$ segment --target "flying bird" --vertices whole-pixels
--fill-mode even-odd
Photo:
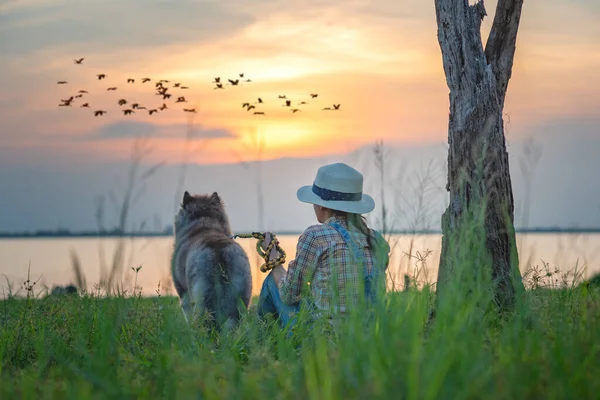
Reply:
[[[308,103],[304,101],[303,101],[298,104],[300,105],[304,105]]]
[[[185,109],[184,107],[183,111],[185,112],[196,113],[196,109],[195,108],[191,109]]]
[[[140,110],[145,110],[148,109],[144,106],[138,106],[137,109]]]
[[[247,107],[247,111],[250,111],[251,109],[255,109],[255,106],[253,105],[251,105]]]
[[[179,83],[174,83],[173,87],[176,88],[181,86],[181,84]]]
[[[82,104],[80,107],[85,107],[89,108],[89,104],[87,103]]]
[[[185,89],[183,90],[188,89],[190,88],[187,86],[181,86],[180,89]]]
[[[251,79],[247,79],[245,80],[243,81],[245,82],[252,82]]]
[[[153,115],[151,114],[156,113],[159,111],[156,109],[150,109],[152,110],[148,110],[149,115]]]
[[[149,78],[142,78],[142,83],[145,83],[151,81],[151,79]]]
[[[286,96],[284,95],[279,95],[278,98],[281,99],[286,99]]]
[[[117,89],[117,87],[111,87],[107,88],[107,91],[116,91]]]
[[[332,108],[330,107],[326,107],[321,110],[332,110]]]
[[[78,93],[82,94],[86,94],[89,92],[85,90],[79,90]]]
[[[104,74],[98,74],[97,76],[99,81],[100,80],[106,78],[106,75]]]
[[[134,109],[137,109],[139,106],[139,104],[137,103],[135,103],[130,106]]]
[[[223,84],[221,83],[217,83],[215,88],[213,88],[213,90],[218,89],[224,89]]]
[[[126,104],[127,104],[127,100],[123,99],[120,99],[118,102],[119,105],[122,106]]]
[[[75,64],[82,64],[82,63],[84,59],[85,58],[79,58],[81,59],[77,59],[73,60]]]
[[[250,103],[245,102],[247,103],[242,103],[242,108],[249,107],[250,105]]]
[[[159,83],[168,83],[171,81],[167,80],[160,80]]]
[[[163,96],[163,100],[169,99],[171,96],[171,94],[166,93],[162,94]]]
[[[258,103],[263,103],[263,102],[262,98],[258,98]]]
[[[176,102],[176,103],[185,102],[187,102],[184,96],[179,96]]]
[[[82,98],[83,96],[83,94],[79,94],[74,96],[76,98]]]
[[[164,102],[161,107],[158,108],[161,110],[161,111],[169,108],[167,106]]]
[[[220,77],[215,77],[215,80],[211,83],[220,83]]]
[[[127,83],[134,83],[135,81],[136,80],[132,78],[128,78],[127,81]]]
[[[285,103],[286,103],[285,106],[287,107],[291,106],[291,100],[286,100]]]
[[[339,110],[341,105],[341,104],[335,104],[333,105],[334,109],[335,110]]]
[[[244,77],[244,73],[239,73],[240,78],[243,78]]]
[[[259,112],[257,111],[252,114],[254,115],[265,115],[265,113],[263,112]]]
[[[58,81],[57,84],[66,84],[69,82],[65,81]]]
[[[289,110],[293,113],[295,113],[302,110],[296,108],[296,109]]]
[[[97,118],[97,116],[101,116],[107,113],[107,111],[103,110],[98,110],[94,112],[94,114]]]
[[[234,80],[230,79],[228,79],[229,83],[233,86],[238,85],[239,81],[239,79]]]
[[[310,94],[311,98],[315,98],[318,97],[318,94]]]
[[[124,114],[125,115],[129,115],[135,112],[131,109],[124,109],[126,110],[122,110]]]
[[[70,102],[68,103],[61,103],[57,106],[62,107],[71,107],[71,103]]]

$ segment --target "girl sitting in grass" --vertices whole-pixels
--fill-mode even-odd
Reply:
[[[344,316],[363,299],[373,301],[379,293],[385,289],[385,271],[388,267],[390,246],[380,233],[369,228],[363,214],[370,212],[376,207],[373,198],[362,193],[363,175],[356,170],[342,162],[319,167],[313,186],[302,186],[297,192],[297,198],[302,202],[312,204],[319,224],[308,227],[299,237],[295,259],[289,263],[287,271],[282,265],[273,268],[264,281],[259,298],[257,312],[262,317],[268,314],[275,316],[283,327],[289,325],[302,306],[308,306],[314,316]],[[269,244],[265,241],[264,248]]]

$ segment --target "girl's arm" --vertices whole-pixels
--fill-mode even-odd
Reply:
[[[300,237],[297,245],[296,254],[296,258],[289,263],[287,271],[281,267],[277,273],[282,275],[279,281],[279,288],[282,301],[289,305],[298,303],[302,296],[302,291],[308,280],[312,279],[318,263],[319,258],[323,250],[319,243],[314,231],[310,230],[306,230]]]
[[[278,288],[282,287],[281,286],[281,281],[285,276],[287,272],[285,268],[281,265],[279,265],[274,268],[273,268],[271,274],[272,272],[273,277]]]

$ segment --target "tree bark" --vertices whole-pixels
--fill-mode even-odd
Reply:
[[[437,282],[437,298],[443,296],[457,267],[466,262],[458,254],[469,248],[476,248],[474,241],[481,240],[486,254],[470,266],[476,270],[467,272],[476,275],[485,270],[491,272],[496,304],[503,310],[510,310],[514,305],[517,292],[524,290],[519,270],[514,227],[514,205],[502,116],[506,92],[511,73],[523,0],[499,0],[490,35],[484,50],[480,31],[482,19],[487,15],[483,0],[471,5],[465,0],[435,0],[438,36],[449,93],[450,110],[449,115],[448,140],[449,144],[447,189],[450,196],[449,205],[442,217],[442,250]],[[471,235],[463,234],[469,228],[474,228]]]

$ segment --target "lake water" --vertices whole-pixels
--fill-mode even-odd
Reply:
[[[57,238],[45,239],[32,238],[28,239],[0,239],[0,274],[4,274],[13,287],[13,292],[22,285],[27,276],[29,265],[32,281],[41,278],[36,286],[36,293],[45,286],[51,288],[55,285],[64,285],[74,281],[74,276],[70,254],[71,250],[78,255],[90,289],[100,280],[100,267],[103,259],[110,265],[117,240],[110,238]],[[564,272],[577,268],[584,272],[584,278],[600,272],[600,234],[518,234],[517,238],[519,246],[520,267],[523,272],[531,265],[542,266],[545,261],[553,271],[557,268]],[[125,266],[121,280],[127,288],[132,288],[135,280],[135,273],[130,267],[142,266],[137,277],[137,284],[145,295],[154,295],[160,281],[162,294],[175,294],[170,277],[170,259],[173,243],[172,237],[126,239]],[[401,288],[404,274],[415,275],[422,281],[436,282],[441,244],[441,234],[426,235],[393,235],[390,240],[392,251],[388,284]],[[253,269],[253,290],[256,295],[265,276],[258,268],[262,261],[257,255],[255,249],[256,241],[251,239],[238,239],[250,256]],[[289,262],[295,255],[297,235],[278,236]],[[429,248],[431,252],[424,265],[415,258],[418,252],[423,256]],[[0,281],[0,292],[7,293],[6,278]],[[406,255],[412,251],[413,257]]]

